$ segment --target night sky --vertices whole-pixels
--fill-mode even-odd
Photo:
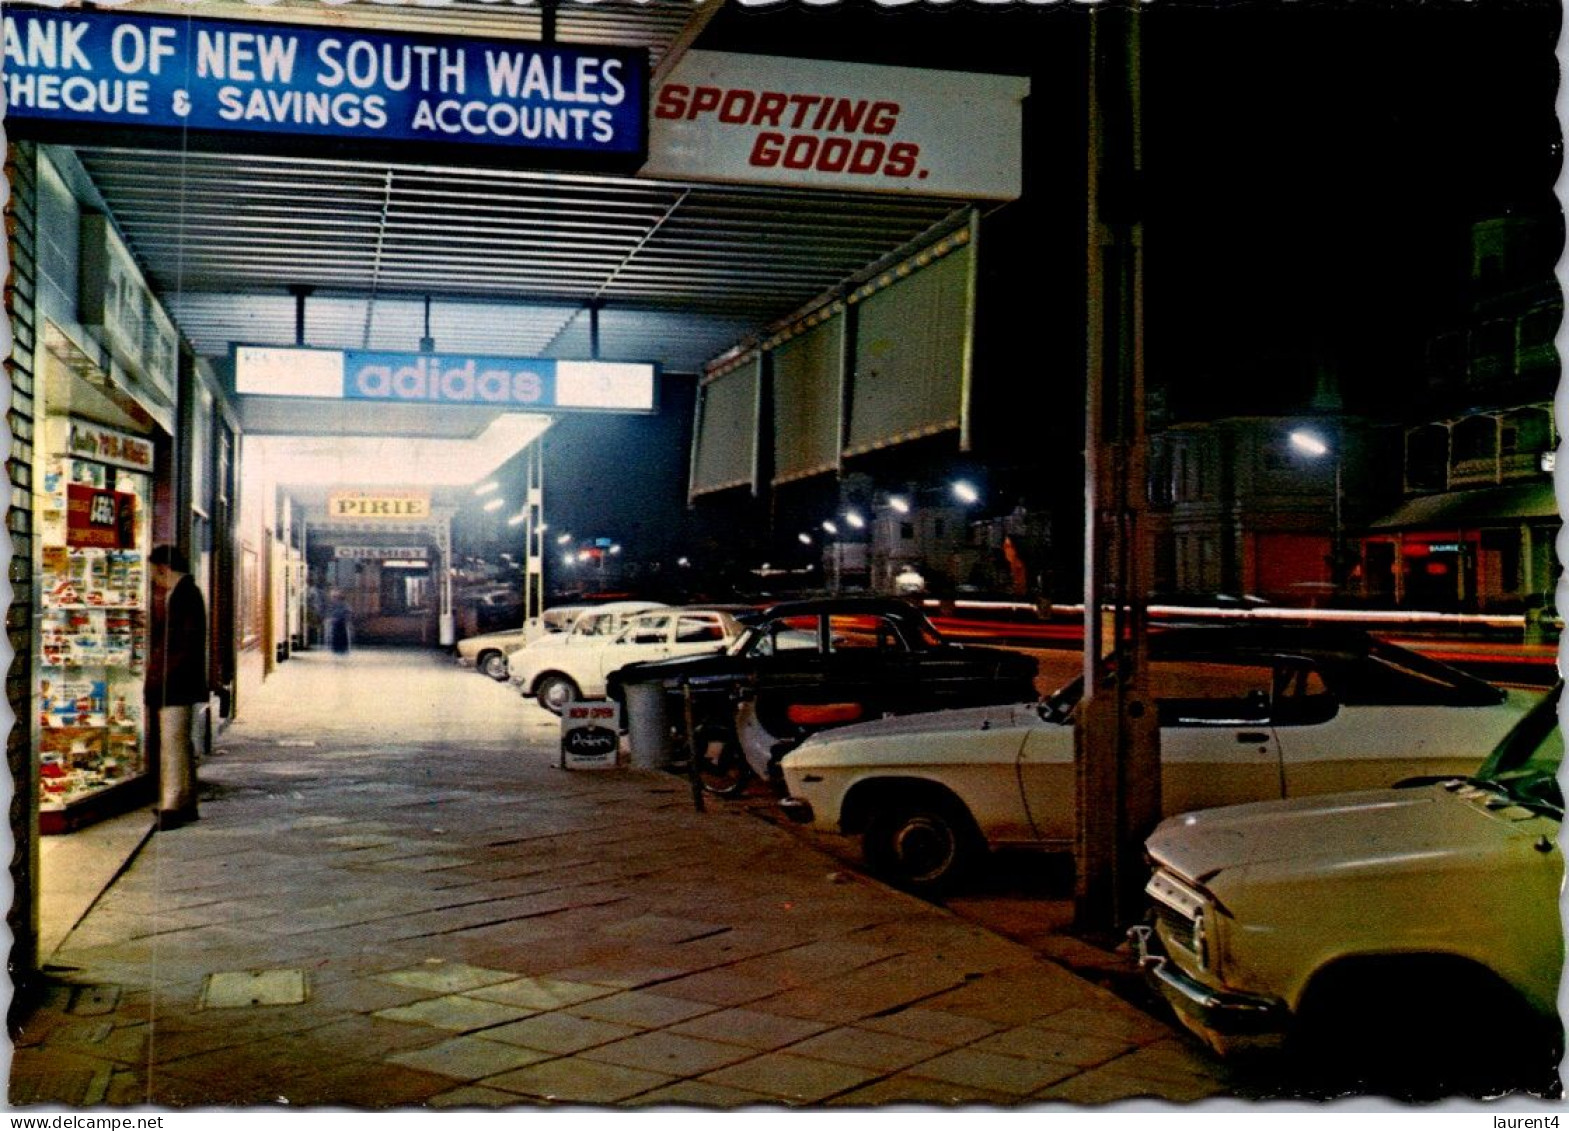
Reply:
[[[1147,370],[1176,416],[1301,411],[1320,372],[1334,373],[1352,410],[1394,420],[1423,411],[1422,357],[1428,337],[1464,318],[1469,226],[1480,217],[1512,213],[1559,221],[1554,187],[1562,149],[1556,113],[1558,6],[1553,2],[1192,4],[1156,1],[1143,14]],[[952,4],[938,10],[845,3],[822,7],[726,8],[697,47],[1029,75],[1025,198],[988,212],[983,228],[977,422],[991,458],[1006,465],[1057,456],[1024,472],[1077,488],[1083,393],[1085,11],[1077,4],[1004,10]],[[659,417],[575,419],[558,426],[547,448],[547,495],[556,520],[668,549],[680,544],[691,414],[691,381],[667,377],[665,409]]]

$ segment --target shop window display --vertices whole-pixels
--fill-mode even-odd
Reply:
[[[40,831],[65,832],[105,814],[106,795],[147,777],[143,699],[147,630],[147,584],[146,555],[149,478],[142,474],[91,460],[57,457],[49,459],[43,482],[40,636],[41,646],[35,691],[40,773]]]

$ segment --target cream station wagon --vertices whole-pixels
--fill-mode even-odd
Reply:
[[[1558,904],[1565,870],[1558,842],[1564,807],[1557,776],[1563,753],[1556,688],[1469,775],[1385,789],[1230,807],[1171,817],[1155,831],[1145,846],[1156,868],[1147,888],[1153,921],[1132,931],[1142,964],[1184,1024],[1223,1055],[1292,1042],[1295,1062],[1321,1063],[1320,1073],[1339,1088],[1406,1089],[1415,1084],[1493,1095],[1516,1087],[1556,1094],[1563,1033],[1556,1009],[1564,952]]]

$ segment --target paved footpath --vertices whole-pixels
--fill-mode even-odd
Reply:
[[[477,1107],[542,1105],[697,1106],[1091,1103],[1146,1096],[1187,1102],[1230,1090],[1211,1061],[1164,1025],[1035,953],[935,907],[853,874],[783,830],[720,802],[696,814],[685,779],[650,771],[570,772],[554,767],[555,719],[439,654],[361,649],[345,659],[314,651],[294,657],[250,697],[202,770],[201,821],[155,835],[51,957],[51,992],[17,1037],[9,1083],[10,1105]]]

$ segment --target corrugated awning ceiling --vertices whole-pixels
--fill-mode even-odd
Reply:
[[[433,296],[433,321],[480,337],[463,348],[510,353],[521,337],[542,353],[581,356],[590,304],[600,306],[603,356],[654,360],[689,371],[737,339],[737,328],[756,328],[778,319],[950,219],[961,206],[951,201],[662,184],[617,178],[409,166],[376,166],[302,158],[88,149],[80,154],[120,228],[199,354],[225,354],[231,341],[293,341],[293,286],[312,287],[306,329],[331,326],[333,340],[308,344],[413,349],[423,325],[411,329],[409,311]]]
[[[600,355],[611,360],[648,360],[685,372],[957,217],[962,202],[918,197],[699,186],[619,177],[231,153],[182,153],[105,146],[78,150],[109,211],[198,353],[224,355],[232,342],[294,342],[294,287],[308,287],[306,344],[337,347],[415,349],[423,332],[423,297],[432,297],[432,334],[441,348],[510,354],[588,356],[591,308],[598,308]],[[531,3],[457,3],[433,8],[287,1],[269,7],[207,2],[199,14],[528,38],[540,35],[540,9]],[[702,23],[689,0],[641,0],[635,3],[561,4],[557,16],[557,41],[646,47],[655,65],[681,49]],[[133,10],[189,10],[188,5],[132,4]]]

